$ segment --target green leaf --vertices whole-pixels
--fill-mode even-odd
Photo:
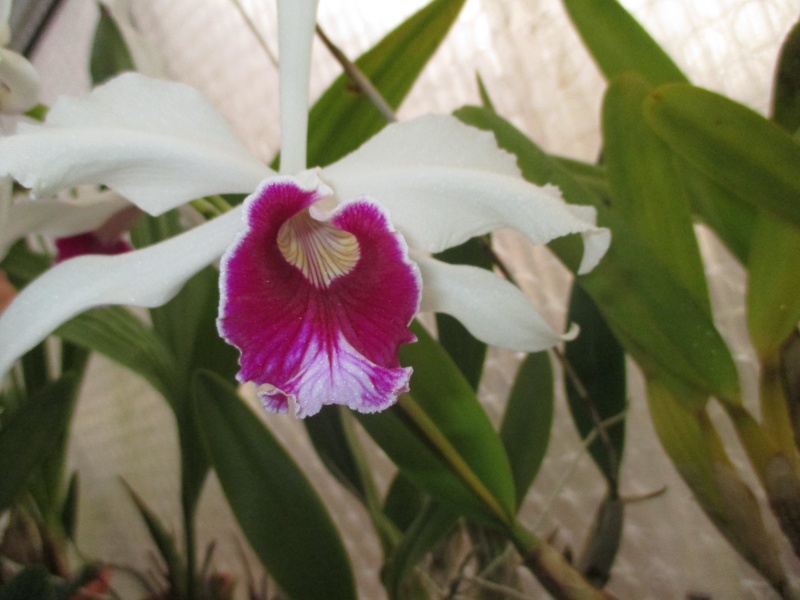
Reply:
[[[567,322],[579,324],[581,334],[574,340],[567,343],[564,355],[569,371],[565,376],[569,408],[574,421],[583,441],[597,428],[597,421],[601,422],[624,413],[627,405],[625,357],[622,347],[609,328],[594,302],[584,289],[573,285]],[[606,478],[612,490],[616,490],[619,471],[624,449],[625,425],[623,420],[606,428],[607,444],[600,434],[589,447],[590,455]],[[580,384],[576,385],[573,376]]]
[[[74,535],[77,529],[79,491],[79,479],[78,472],[74,471],[69,480],[61,511],[61,526],[68,539],[75,541]]]
[[[122,307],[105,307],[88,311],[72,319],[57,329],[54,334],[63,340],[92,350],[104,355],[140,375],[166,398],[172,400],[174,393],[174,383],[173,379],[176,369],[173,357],[160,340],[137,318]]]
[[[642,105],[651,88],[643,79],[631,73],[625,73],[611,80],[603,101],[603,121],[604,159],[612,200],[612,208],[620,214],[634,232],[649,244],[661,263],[668,267],[697,303],[705,307],[710,315],[711,311],[707,285],[690,212],[690,205],[673,164],[673,153],[652,131],[642,116]]]
[[[800,128],[800,21],[792,28],[785,39],[781,48],[779,59],[774,81],[772,99],[772,119],[791,135]]]
[[[477,390],[481,377],[487,349],[486,344],[472,336],[458,320],[446,314],[436,314],[436,320],[439,342],[448,352],[462,373],[473,389]],[[438,259],[451,264],[465,264],[480,267],[491,270],[493,265],[488,250],[484,245],[489,242],[479,238],[473,238],[462,244],[435,255]]]
[[[415,597],[413,591],[419,583],[414,575],[413,568],[423,560],[425,556],[439,544],[457,524],[459,516],[438,502],[428,502],[409,527],[401,541],[387,563],[382,574],[382,580],[391,600],[404,600]]]
[[[394,478],[387,492],[384,504],[384,514],[396,525],[400,531],[406,531],[411,524],[421,511],[425,503],[425,497],[417,486],[412,483],[401,471]]]
[[[289,597],[295,600],[326,598],[353,600],[356,595],[350,564],[338,534],[320,499],[296,464],[268,430],[238,396],[235,390],[227,381],[210,372],[200,372],[195,381],[195,407],[210,458],[232,510],[261,563]]]
[[[166,576],[171,593],[180,598],[185,592],[184,584],[185,580],[185,566],[181,558],[174,540],[157,516],[127,482],[122,481],[144,522],[152,540],[156,546],[166,568]]]
[[[8,509],[23,490],[32,474],[59,446],[63,432],[67,429],[76,395],[76,378],[68,373],[56,381],[44,387],[26,401],[16,412],[3,422],[0,432],[0,513]]]
[[[622,6],[615,0],[563,0],[564,5],[574,25],[604,76],[609,81],[625,71],[634,71],[654,85],[670,82],[686,81],[686,77],[664,51]]]
[[[55,588],[50,580],[51,576],[45,568],[40,566],[27,567],[18,572],[8,583],[0,587],[0,600],[56,600],[57,597]]]
[[[559,186],[569,203],[594,205],[598,210],[598,222],[612,230],[612,243],[609,251],[594,271],[576,279],[596,303],[617,338],[645,371],[669,380],[676,390],[690,388],[701,391],[704,398],[712,395],[729,402],[738,402],[740,398],[738,374],[730,352],[704,307],[697,302],[627,223],[605,205],[603,200],[590,192],[564,170],[557,161],[544,152],[522,133],[496,114],[474,107],[458,110],[457,116],[468,123],[494,132],[500,146],[516,155],[525,179],[538,184],[553,183]],[[581,255],[580,241],[571,236],[553,241],[549,246],[571,270],[575,270]],[[696,398],[694,394],[683,398]]]
[[[547,351],[528,355],[519,367],[506,407],[500,429],[500,436],[510,462],[514,480],[516,495],[516,505],[520,506],[539,470],[548,446],[552,427],[554,402],[552,366]]]
[[[356,65],[373,84],[392,108],[398,108],[414,82],[445,36],[461,9],[465,0],[434,0],[392,31],[375,46],[356,61]],[[355,91],[349,77],[342,75],[331,86],[313,107],[309,116],[308,164],[324,166],[354,150],[386,125],[386,120],[366,97]]]
[[[758,223],[748,262],[747,321],[750,337],[762,362],[777,356],[782,346],[800,321],[800,229],[764,213]]]
[[[750,109],[718,94],[689,85],[675,84],[658,88],[644,101],[644,115],[651,127],[672,149],[709,177],[758,209],[764,210],[800,228],[800,170],[796,169],[800,161],[800,145],[776,125]]]
[[[129,52],[122,35],[114,20],[107,9],[99,3],[100,17],[95,32],[92,48],[89,69],[93,85],[99,85],[114,76],[122,72],[135,70],[135,66]]]
[[[577,561],[576,566],[580,572],[584,574],[589,581],[599,587],[604,587],[610,577],[610,572],[620,546],[624,517],[624,501],[618,497],[615,492],[604,497],[594,518],[593,525],[581,554]]]
[[[412,329],[418,339],[416,343],[405,345],[400,350],[401,362],[414,368],[410,386],[413,393],[402,396],[395,407],[377,414],[357,416],[362,425],[407,477],[422,489],[455,512],[496,526],[507,527],[513,522],[516,507],[512,473],[501,442],[479,403],[475,394],[445,351],[422,326],[414,322]]]

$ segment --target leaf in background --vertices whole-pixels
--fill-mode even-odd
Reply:
[[[475,394],[445,351],[418,322],[411,327],[419,341],[400,347],[401,364],[414,366],[410,387],[414,394],[402,396],[395,407],[377,414],[357,415],[361,424],[406,476],[422,489],[455,512],[497,526],[505,527],[512,523],[516,508],[512,473],[501,442]]]
[[[661,263],[668,267],[694,300],[711,314],[707,284],[690,213],[690,206],[672,162],[672,152],[652,131],[642,116],[642,104],[650,90],[650,86],[634,73],[624,73],[610,82],[603,101],[602,126],[604,144],[603,157],[612,198],[612,209],[618,212],[634,232],[651,247]]]
[[[351,567],[340,538],[321,501],[303,474],[280,444],[241,399],[227,381],[210,372],[200,372],[195,381],[195,407],[208,452],[229,504],[252,548],[264,567],[289,597],[295,600],[340,599],[353,600],[356,596]]]
[[[0,600],[57,600],[56,590],[50,580],[51,576],[45,568],[40,566],[25,567],[17,573],[9,582],[0,587]]]
[[[702,401],[709,395],[734,403],[740,401],[738,373],[728,348],[705,309],[698,304],[625,221],[573,178],[560,165],[517,129],[494,113],[475,107],[466,107],[455,114],[469,124],[494,132],[500,146],[515,154],[526,179],[537,184],[553,183],[559,186],[568,202],[576,204],[593,205],[598,209],[598,222],[612,230],[612,241],[609,251],[594,271],[577,279],[599,307],[616,337],[647,373],[668,379],[676,390],[691,388],[701,391]],[[573,272],[580,259],[580,241],[571,236],[549,243],[550,247]],[[686,394],[682,398],[699,397]]]
[[[402,540],[386,564],[382,573],[382,580],[391,600],[404,600],[417,597],[411,593],[417,583],[412,569],[423,560],[427,554],[435,548],[455,526],[459,519],[458,515],[446,507],[435,501],[429,501],[409,526]]]
[[[53,452],[57,450],[61,441],[61,434],[67,429],[76,395],[77,379],[70,374],[66,374],[56,381],[46,386],[32,396],[12,415],[3,421],[0,431],[0,513],[8,509],[23,490],[31,475],[47,458]]]
[[[780,349],[800,322],[800,229],[764,213],[758,222],[748,262],[747,313],[747,324],[752,342],[762,362],[777,359]]]
[[[166,576],[171,594],[179,598],[186,594],[183,586],[185,579],[185,567],[173,538],[155,514],[138,494],[123,480],[127,492],[135,504],[138,511],[144,522],[152,540],[157,548],[166,568]]]
[[[604,320],[592,299],[584,289],[577,285],[572,288],[567,322],[579,324],[581,335],[566,344],[564,355],[568,367],[572,372],[565,375],[568,403],[573,420],[584,441],[597,426],[596,420],[601,422],[624,413],[627,407],[625,357],[623,349]],[[624,450],[625,424],[623,420],[606,428],[608,445],[600,434],[589,447],[590,454],[608,482],[611,489],[616,494],[619,470]],[[571,376],[576,376],[582,389],[577,388]]]
[[[797,22],[788,34],[784,41],[781,49],[773,86],[772,111],[772,119],[791,135],[800,129],[800,22]]]
[[[176,370],[174,359],[160,340],[137,318],[122,307],[105,307],[88,311],[72,319],[57,329],[54,334],[63,340],[89,349],[104,355],[140,375],[166,398],[171,401],[174,394],[173,379]]]
[[[99,3],[100,17],[94,35],[89,68],[93,85],[99,85],[114,76],[124,71],[133,71],[135,67],[121,32],[105,7]]]
[[[539,352],[528,355],[521,364],[517,372],[506,407],[500,429],[500,436],[509,459],[514,480],[516,496],[516,506],[520,506],[536,476],[546,453],[551,433],[554,403],[552,366],[547,352]]]
[[[599,507],[594,519],[592,528],[580,556],[576,562],[576,567],[590,582],[599,587],[604,587],[610,577],[610,571],[620,546],[624,517],[624,501],[611,491],[603,500]]]
[[[466,0],[434,0],[400,25],[356,61],[358,67],[393,108],[398,108],[414,82],[447,33]],[[309,118],[308,164],[325,166],[354,150],[386,125],[386,120],[365,96],[353,90],[351,80],[343,74],[331,86],[312,108]]]
[[[51,259],[47,255],[34,252],[29,248],[25,240],[20,240],[11,246],[7,254],[0,263],[0,267],[5,271],[8,276],[10,282],[19,290],[51,266]]]
[[[474,338],[458,320],[446,314],[436,314],[436,321],[439,342],[447,351],[473,389],[477,390],[481,377],[487,349],[486,344]],[[492,270],[492,260],[487,249],[483,247],[485,240],[478,238],[473,238],[458,246],[453,247],[436,255],[438,259],[451,264],[466,264]]]
[[[800,171],[797,167],[800,162],[800,145],[776,125],[750,109],[718,94],[699,88],[682,84],[674,84],[657,88],[644,102],[644,115],[651,127],[674,151],[712,179],[754,206],[800,227]]]
[[[79,479],[78,472],[74,471],[70,477],[64,498],[61,511],[61,526],[68,539],[75,541],[74,535],[77,529],[79,489]]]
[[[664,51],[629,13],[615,0],[563,0],[564,5],[574,25],[595,61],[608,81],[626,71],[634,71],[654,85],[670,82],[686,81],[686,77]]]

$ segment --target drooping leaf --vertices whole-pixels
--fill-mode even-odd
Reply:
[[[773,85],[772,110],[772,119],[791,135],[800,128],[800,21],[792,28],[785,39],[781,48],[778,64]]]
[[[61,435],[67,428],[76,394],[76,377],[67,373],[54,382],[45,386],[32,396],[12,415],[3,421],[0,431],[0,513],[9,508],[24,489],[32,474],[59,446]]]
[[[567,321],[578,324],[581,333],[576,339],[567,343],[564,354],[568,371],[565,376],[569,408],[574,422],[583,440],[598,428],[598,423],[623,414],[627,404],[625,358],[623,349],[611,331],[588,293],[579,286],[573,286]],[[623,454],[625,434],[625,421],[605,427],[605,433],[600,433],[589,447],[590,455],[608,481],[611,488],[615,490]]]
[[[356,596],[351,567],[340,538],[319,497],[286,451],[238,396],[231,385],[217,375],[206,371],[199,374],[195,381],[195,408],[211,461],[230,505],[253,550],[265,568],[288,596],[294,600],[314,600],[320,598],[353,600]]]
[[[568,202],[595,206],[598,212],[598,222],[612,231],[612,243],[608,253],[592,272],[576,279],[595,302],[617,338],[645,371],[666,379],[677,389],[690,388],[702,391],[701,397],[713,396],[736,404],[740,399],[738,374],[729,350],[704,307],[695,300],[624,220],[565,171],[558,162],[545,153],[523,134],[496,114],[472,106],[458,110],[457,116],[469,124],[493,131],[501,147],[515,154],[526,179],[537,184],[553,183],[559,186]],[[553,241],[549,246],[570,269],[575,270],[581,255],[580,242],[571,236]],[[686,394],[683,398],[700,397]]]
[[[423,327],[415,323],[411,328],[419,340],[400,349],[401,362],[414,368],[410,386],[414,394],[402,396],[395,407],[378,414],[359,415],[359,421],[376,442],[414,483],[456,513],[502,527],[510,525],[516,510],[513,476],[501,442],[472,390],[448,355]]]
[[[387,35],[374,47],[354,62],[395,110],[403,100],[421,71],[444,38],[464,4],[464,0],[434,0]],[[386,125],[386,120],[365,96],[360,95],[346,75],[341,75],[313,107],[309,116],[308,164],[324,166],[354,150]]]
[[[626,71],[636,72],[654,85],[670,82],[686,81],[686,77],[664,51],[629,13],[615,0],[563,0],[564,5],[575,27],[604,76],[609,80]]]
[[[718,94],[686,84],[673,84],[656,88],[644,102],[644,115],[652,129],[675,151],[707,176],[755,207],[800,227],[800,172],[796,167],[800,162],[800,145],[776,125],[750,109]]]
[[[509,459],[514,479],[517,507],[521,504],[536,476],[543,460],[549,443],[552,427],[554,403],[552,366],[547,352],[528,354],[518,369],[506,407],[500,429],[500,436]]]
[[[114,76],[122,72],[135,70],[134,64],[123,37],[119,29],[106,8],[100,3],[100,17],[95,30],[89,68],[93,85],[99,85]]]

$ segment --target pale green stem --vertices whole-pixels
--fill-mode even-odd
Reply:
[[[279,58],[281,66],[279,70],[280,96],[281,148],[280,172],[284,174],[298,173],[306,167],[308,124],[309,88],[311,60],[311,47],[314,34],[316,19],[317,0],[278,0]]]

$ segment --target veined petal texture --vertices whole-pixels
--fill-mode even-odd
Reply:
[[[579,273],[592,270],[607,249],[611,239],[608,230],[596,226],[594,210],[590,207],[568,205],[554,186],[539,187],[524,181],[519,174],[514,157],[498,148],[492,134],[472,128],[449,116],[426,116],[411,121],[390,125],[354,152],[324,169],[323,179],[340,198],[367,196],[375,199],[389,211],[392,221],[412,247],[429,252],[437,252],[461,243],[472,237],[503,227],[518,229],[535,244],[544,244],[557,237],[574,233],[582,233],[585,250]]]
[[[177,293],[187,279],[220,256],[241,227],[241,209],[235,209],[210,222],[161,243],[139,250],[114,256],[84,256],[68,260],[50,269],[23,289],[0,316],[0,377],[6,373],[16,359],[43,340],[60,325],[72,317],[90,308],[108,304],[118,304],[153,307],[164,303]]]
[[[61,97],[54,104],[44,124],[19,124],[17,134],[0,139],[0,175],[10,175],[38,196],[49,195],[79,184],[103,184],[115,190],[148,213],[159,214],[195,198],[220,193],[249,193],[273,171],[252,156],[238,140],[220,114],[199,92],[184,84],[153,79],[134,73],[126,73],[93,90],[87,97],[79,99]]]
[[[511,283],[484,269],[466,265],[453,265],[414,253],[413,258],[420,268],[423,281],[423,290],[420,311],[447,313],[458,319],[475,337],[491,345],[528,352],[535,352],[546,349],[574,336],[572,332],[562,335],[555,333],[522,292]]]
[[[381,410],[393,404],[399,394],[407,391],[411,369],[400,367],[397,351],[400,345],[415,340],[408,327],[419,306],[420,284],[417,268],[408,258],[405,242],[393,229],[381,207],[367,200],[345,203],[326,215],[315,204],[331,192],[319,183],[304,187],[295,177],[276,177],[268,180],[244,202],[246,227],[222,259],[219,334],[241,350],[239,380],[253,382],[263,387],[258,392],[266,408],[274,412],[287,412],[291,403],[298,418],[313,415],[325,404],[342,404],[365,413]]]

